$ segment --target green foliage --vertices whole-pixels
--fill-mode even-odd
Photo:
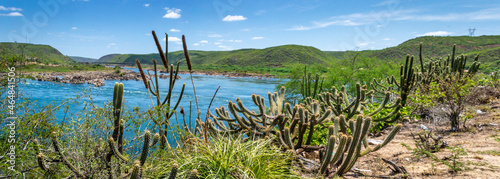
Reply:
[[[56,49],[48,45],[40,45],[32,44],[20,43],[0,42],[0,54],[3,55],[10,54],[14,54],[21,55],[21,58],[25,59],[24,63],[25,62],[34,62],[48,64],[63,64],[74,63],[74,60],[66,56],[65,56]]]
[[[416,147],[421,150],[428,151],[432,153],[438,152],[442,148],[446,147],[447,144],[443,141],[440,139],[442,139],[441,135],[436,137],[432,132],[433,131],[423,131],[418,133],[417,133],[416,137],[412,132],[411,134],[415,142]]]
[[[466,170],[470,169],[466,166],[466,164],[461,161],[460,158],[462,156],[467,156],[468,154],[465,149],[459,146],[453,146],[455,147],[451,147],[447,148],[450,149],[452,154],[451,154],[449,158],[451,161],[452,162],[447,161],[443,161],[444,164],[446,165],[454,172]]]
[[[259,140],[246,140],[241,137],[222,136],[217,135],[210,137],[211,141],[209,143],[205,143],[201,140],[194,138],[183,146],[183,150],[179,149],[163,151],[156,151],[155,155],[162,156],[153,161],[157,167],[145,172],[156,178],[168,174],[174,163],[177,163],[179,167],[176,175],[180,178],[188,178],[194,169],[196,169],[200,178],[301,178],[293,172],[292,157],[289,153],[282,153],[279,148],[272,145],[270,140],[261,139]]]
[[[466,170],[470,169],[469,168],[466,163],[465,163],[460,160],[461,156],[466,156],[468,155],[465,149],[459,146],[450,147],[446,148],[450,150],[451,154],[449,157],[445,157],[444,159],[440,159],[433,154],[432,152],[422,148],[410,148],[412,147],[407,144],[403,143],[401,144],[413,153],[412,154],[418,158],[425,156],[428,157],[437,162],[441,162],[442,163],[450,168],[451,172],[456,172]]]

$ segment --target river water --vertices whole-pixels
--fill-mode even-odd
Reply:
[[[132,110],[132,107],[140,107],[140,111],[144,111],[152,106],[151,101],[142,81],[129,80],[125,81],[105,80],[105,86],[97,87],[87,84],[69,84],[41,81],[28,80],[24,83],[19,84],[20,92],[41,107],[48,103],[60,104],[65,98],[73,98],[85,90],[87,94],[91,94],[94,104],[102,105],[111,101],[113,96],[114,82],[120,82],[124,84],[124,97],[126,108]],[[251,98],[252,93],[264,96],[267,103],[267,92],[274,92],[277,84],[284,83],[279,79],[245,78],[199,75],[193,75],[194,82],[200,110],[202,115],[202,119],[204,119],[209,104],[219,85],[220,88],[212,103],[211,108],[213,114],[215,107],[226,106],[230,100],[234,101],[239,97],[243,102],[247,106],[251,109],[257,109]],[[183,83],[187,84],[180,104],[189,116],[190,101],[192,101],[192,125],[197,115],[193,88],[189,74],[180,74],[181,79],[177,79],[174,89],[173,102],[177,101]],[[169,79],[159,79],[159,85],[162,97],[166,96],[168,87]],[[82,102],[75,105],[71,105],[69,109],[69,114],[81,111],[84,108]],[[56,113],[56,117],[61,118],[68,114],[61,111]],[[136,71],[138,69],[130,69]]]

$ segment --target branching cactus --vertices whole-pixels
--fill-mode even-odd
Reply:
[[[472,63],[468,68],[466,67],[467,57],[463,55],[457,56],[456,53],[456,44],[453,45],[452,54],[448,56],[446,60],[431,60],[424,65],[422,53],[422,44],[420,44],[420,53],[419,58],[421,65],[421,72],[419,81],[425,84],[429,84],[432,82],[439,82],[440,79],[453,76],[457,76],[460,78],[466,76],[474,76],[478,71],[480,64],[479,60],[479,55],[476,55]]]
[[[167,95],[163,99],[160,94],[158,74],[157,63],[155,59],[153,59],[154,76],[146,75],[143,70],[141,64],[139,60],[136,61],[138,67],[146,89],[148,90],[149,94],[153,96],[155,100],[156,104],[153,102],[153,107],[156,111],[152,114],[150,113],[152,120],[158,127],[160,136],[159,137],[161,145],[159,146],[163,149],[168,146],[170,148],[166,137],[170,126],[169,119],[175,114],[175,110],[178,108],[184,92],[185,84],[183,84],[180,94],[176,102],[172,100],[173,93],[173,89],[175,85],[179,70],[180,62],[178,62],[175,71],[173,64],[168,67],[168,42],[166,42],[166,52],[164,53],[156,35],[154,31],[152,31],[153,36],[161,58],[165,68],[166,68],[167,72],[170,72],[169,85],[167,91]],[[167,39],[169,34],[166,34]]]
[[[343,117],[347,121],[360,114],[363,114],[363,111],[367,109],[367,105],[373,102],[372,100],[374,91],[372,90],[367,92],[367,88],[366,85],[361,86],[358,82],[356,85],[356,96],[351,96],[345,91],[345,87],[343,87],[338,91],[334,86],[330,92],[324,92],[319,95],[319,100],[322,107],[320,108],[323,109],[330,108],[333,112],[335,116]],[[390,123],[394,122],[399,119],[401,114],[399,112],[401,99],[399,98],[391,104],[390,99],[391,92],[386,91],[384,95],[378,108],[365,116],[369,117],[373,117],[383,109],[390,109],[393,111],[386,116],[382,116],[372,119],[372,120],[376,122],[386,122]],[[306,104],[310,104],[312,100],[306,100]]]
[[[349,171],[354,165],[358,158],[369,153],[377,150],[389,143],[400,129],[402,125],[397,125],[386,138],[383,143],[371,148],[367,142],[367,136],[372,120],[371,116],[386,108],[395,110],[388,115],[375,120],[382,121],[387,121],[399,119],[399,100],[394,104],[389,104],[389,93],[387,93],[379,108],[367,115],[362,115],[365,107],[370,101],[372,92],[366,92],[366,86],[357,85],[357,97],[351,97],[345,93],[344,88],[339,91],[333,88],[332,93],[325,92],[317,96],[320,100],[309,98],[302,104],[296,105],[292,108],[289,103],[282,104],[285,91],[284,86],[279,93],[268,93],[269,107],[265,105],[264,98],[257,95],[252,95],[253,102],[257,107],[258,112],[246,108],[239,98],[235,103],[230,100],[227,111],[225,107],[215,108],[215,114],[209,113],[212,120],[208,120],[206,124],[212,133],[239,134],[246,134],[250,139],[273,137],[280,146],[299,155],[302,152],[320,150],[321,155],[319,173],[341,175]],[[318,146],[310,146],[316,125],[324,124],[329,121],[333,121],[328,133],[327,144]],[[335,173],[331,168],[336,168]]]
[[[406,59],[405,64],[401,66],[400,70],[399,83],[394,76],[388,77],[386,81],[388,84],[384,85],[379,82],[375,79],[372,80],[374,81],[370,84],[373,90],[378,93],[384,93],[387,91],[393,91],[395,88],[399,94],[401,101],[401,106],[406,106],[408,97],[416,83],[419,78],[415,72],[413,68],[413,64],[414,58],[413,56],[407,55]],[[423,64],[421,61],[421,67]]]

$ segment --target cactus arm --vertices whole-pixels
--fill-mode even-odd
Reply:
[[[149,146],[150,148],[157,144],[158,140],[159,142],[160,137],[159,133],[155,133],[155,136],[154,134],[153,139],[150,145]]]
[[[134,163],[130,179],[140,179],[140,174],[139,176],[141,165],[140,167],[140,162],[136,160]]]
[[[334,146],[335,146],[335,137],[334,135],[330,135],[329,139],[327,143],[326,153],[326,157],[324,157],[324,159],[321,163],[319,174],[324,174],[327,168],[327,167],[330,163],[331,158],[332,158]],[[331,126],[330,126],[331,128],[333,127]]]
[[[178,166],[177,162],[176,164],[175,162],[172,166],[171,171],[169,175],[168,179],[175,179],[177,174]]]
[[[297,132],[299,132],[298,137],[298,139],[297,144],[293,147],[296,148],[301,148],[304,136],[306,130],[309,125],[309,123],[304,123],[304,125],[303,123],[301,127],[300,125],[298,126],[302,128]]]
[[[287,148],[294,150],[295,150],[291,136],[290,130],[289,128],[285,128],[284,131],[284,143],[286,144]]]
[[[398,105],[391,113],[384,117],[377,119],[372,120],[376,122],[384,121],[390,118],[395,115],[398,116],[397,114],[400,114],[399,111],[401,107],[401,105]],[[398,119],[394,119],[392,120],[396,120]]]
[[[167,95],[164,100],[165,101],[161,104],[164,104],[166,100],[168,105],[169,104],[168,108],[169,106],[170,108],[171,100],[172,90],[173,90],[175,83],[173,77],[174,70],[172,69],[174,68],[172,64],[171,67],[170,65],[171,69],[169,79],[169,86]]]
[[[178,107],[182,98],[184,92],[185,86],[185,82],[182,87],[181,92],[177,101],[172,110],[169,111],[171,112],[167,115],[167,119],[168,119],[173,115],[175,111]],[[168,114],[168,111],[167,112]]]
[[[420,43],[419,50],[419,59],[421,67],[422,74],[423,73],[425,73],[425,70],[423,62],[423,58],[422,51],[423,47],[422,43]]]
[[[63,162],[77,177],[81,178],[85,178],[85,175],[80,171],[73,165],[68,161],[66,157],[62,152],[62,151],[59,146],[59,142],[58,142],[56,133],[54,131],[52,134],[52,142],[55,150],[58,154]]]
[[[310,123],[309,127],[309,131],[308,136],[306,141],[306,145],[310,145],[310,143],[311,143],[314,132],[314,127],[316,123],[315,124],[315,120],[312,120]],[[314,119],[315,118],[314,114],[312,118]]]
[[[44,157],[43,153],[39,153],[37,156],[37,161],[40,168],[45,171],[49,171],[50,169],[45,163],[45,155]]]
[[[352,159],[351,160],[351,161],[345,170],[346,172],[351,170],[352,166],[353,167],[360,155],[361,146],[360,144],[356,147],[356,151]]]
[[[384,109],[385,105],[388,103],[390,96],[390,92],[386,92],[385,95],[384,101],[380,104],[378,108],[372,112],[366,115],[368,116],[372,116],[379,112],[383,109]]]
[[[238,105],[241,110],[237,110],[239,111],[247,113],[250,115],[257,117],[259,117],[263,115],[261,112],[261,114],[257,114],[247,109],[243,104],[241,100],[242,99],[237,98],[236,100]]]
[[[151,135],[150,131],[146,130],[145,134],[144,135],[143,147],[142,152],[140,158],[140,166],[143,166],[147,158],[149,150],[150,140],[151,139]]]
[[[348,137],[346,135],[342,134],[340,136],[340,141],[336,151],[334,154],[334,155],[330,161],[330,164],[333,164],[339,161],[339,160],[342,155],[346,145]]]
[[[364,151],[360,153],[360,156],[363,156],[371,152],[377,151],[378,150],[390,142],[400,130],[402,126],[403,125],[399,124],[394,127],[394,128],[384,140],[383,143],[379,144],[373,148],[374,149],[367,147]]]
[[[347,169],[349,165],[351,165],[352,162],[355,162],[351,159],[356,159],[355,153],[358,149],[359,146],[360,148],[361,141],[360,137],[362,132],[362,126],[363,120],[361,116],[358,116],[355,124],[352,140],[350,143],[347,155],[344,161],[336,172],[336,174],[341,175],[347,172]]]
[[[123,141],[124,127],[124,123],[125,123],[123,119],[121,120],[120,121],[120,130],[118,140],[118,150],[120,154],[123,154]]]
[[[113,152],[113,154],[117,156],[117,157],[125,162],[128,162],[128,158],[127,158],[121,154],[117,147],[116,146],[114,141],[111,137],[109,138],[108,139],[108,143],[110,148]]]
[[[150,92],[153,96],[157,96],[157,95],[153,90],[154,86],[155,85],[151,86],[151,81],[148,81],[148,84],[149,88],[148,88]]]
[[[167,69],[168,71],[168,62],[165,55],[163,51],[156,35],[155,31],[152,31],[152,34],[154,38],[155,43],[157,47],[159,54],[164,65]],[[168,36],[166,33],[167,37],[167,39],[168,39]],[[168,44],[168,40],[167,40],[166,44],[167,42]]]

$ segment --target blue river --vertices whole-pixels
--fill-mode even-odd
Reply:
[[[73,98],[84,91],[92,96],[93,103],[102,107],[104,103],[108,103],[112,100],[114,84],[116,82],[120,82],[124,84],[124,104],[129,111],[134,107],[140,107],[140,111],[144,111],[153,106],[149,94],[142,81],[129,80],[125,81],[105,80],[105,86],[97,87],[87,84],[69,84],[43,81],[27,80],[26,82],[19,84],[20,92],[26,97],[37,104],[40,108],[49,103],[59,104],[64,100],[68,98]],[[216,90],[220,85],[220,89],[214,99],[210,109],[213,114],[216,107],[225,106],[226,108],[229,101],[234,101],[238,98],[242,99],[243,103],[251,109],[257,109],[250,96],[255,93],[265,97],[267,104],[267,92],[275,92],[275,87],[280,84],[285,82],[280,79],[252,78],[242,77],[244,78],[200,75],[193,75],[195,87],[202,119],[205,119],[205,115],[210,102]],[[180,74],[181,79],[177,79],[174,89],[173,102],[177,101],[183,83],[187,84],[180,104],[186,112],[186,120],[189,116],[190,100],[192,105],[191,118],[192,126],[197,115],[192,83],[189,74]],[[168,87],[169,79],[159,79],[159,85],[162,98],[166,95]],[[82,103],[76,103],[76,105],[71,105],[69,109],[69,114],[81,112],[84,107]],[[55,114],[57,118],[61,119],[69,115],[61,111]],[[136,71],[138,69],[126,68],[132,70]]]

